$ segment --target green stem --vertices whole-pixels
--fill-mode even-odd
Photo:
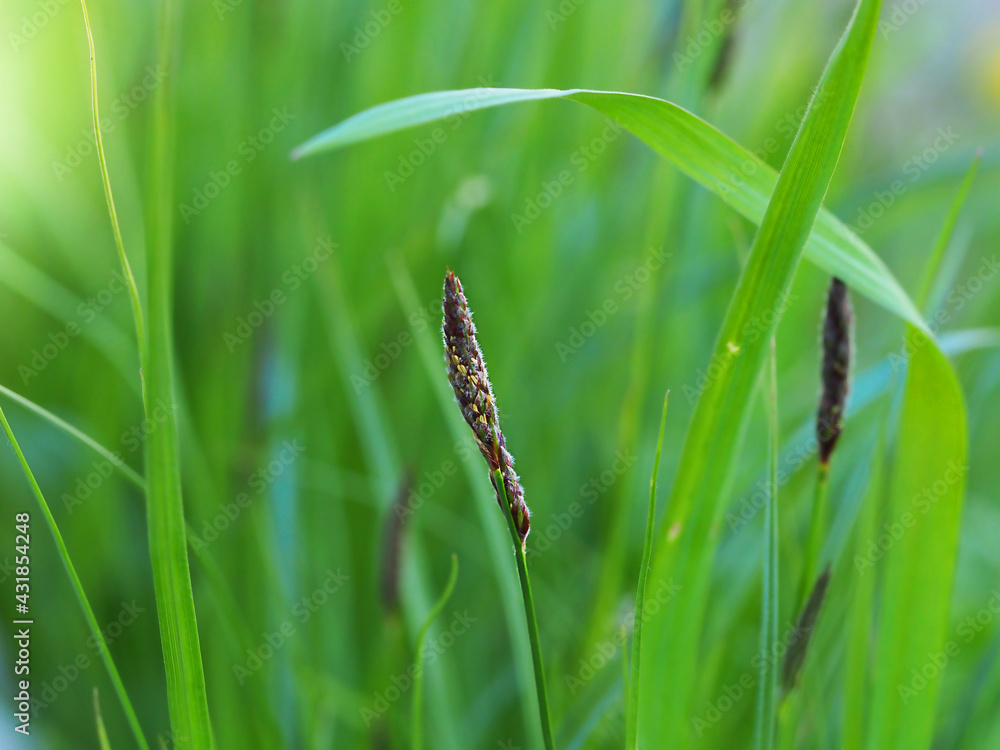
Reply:
[[[103,145],[99,111],[95,47],[86,2],[81,0],[82,8],[89,48],[92,97],[92,108],[96,147],[108,209],[119,258],[128,289],[134,317],[140,361],[144,366],[145,346],[145,337],[143,315],[138,290],[124,247],[123,239],[114,202],[109,173]]]
[[[0,407],[0,422],[37,500],[43,515],[56,543],[60,556],[69,576],[93,637],[98,645],[101,657],[106,667],[138,745],[144,750],[148,750],[148,746],[142,732],[137,716],[129,699],[118,671],[112,659],[101,629],[69,554],[68,549],[47,503],[3,412]]]
[[[635,750],[638,746],[637,734],[639,703],[639,687],[642,629],[645,594],[649,570],[655,523],[655,513],[657,478],[659,470],[669,395],[669,390],[664,400],[659,433],[650,485],[650,490],[645,537],[637,588],[633,627],[633,639],[631,655],[631,670],[626,685],[627,689],[626,750]]]
[[[797,613],[801,611],[807,600],[819,570],[819,564],[826,533],[827,502],[829,481],[829,463],[819,463],[813,503],[809,534],[805,556],[805,560],[798,599]]]
[[[542,732],[545,750],[554,750],[554,746],[544,674],[544,668],[540,646],[534,605],[526,563],[525,550],[514,522],[503,477],[499,469],[493,471],[494,482],[501,496],[511,538],[514,544],[516,561],[518,570],[531,650]]]
[[[423,654],[426,637],[430,627],[448,601],[454,589],[458,574],[458,560],[457,555],[453,554],[449,579],[442,594],[424,621],[418,633],[416,641],[415,658],[416,666],[413,679],[413,696],[411,730],[411,750],[423,750]]]

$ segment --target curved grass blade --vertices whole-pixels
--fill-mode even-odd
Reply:
[[[713,191],[749,220],[759,224],[779,179],[775,170],[706,122],[673,103],[645,95],[580,89],[510,89],[480,88],[422,94],[383,104],[353,116],[312,138],[292,152],[295,159],[344,146],[412,126],[462,116],[472,111],[516,102],[563,98],[579,101],[616,120],[690,177]],[[820,210],[805,248],[805,256],[824,270],[844,280],[852,289],[920,328],[927,329],[916,307],[875,252],[825,208]],[[832,102],[820,100],[826,107]]]
[[[187,526],[187,537],[193,551],[197,552],[197,559],[203,572],[214,603],[232,644],[234,657],[240,657],[247,648],[253,649],[254,645],[250,630],[245,621],[229,585],[208,549],[203,548],[199,551],[196,545],[199,538],[196,530]],[[0,385],[0,392],[47,420],[53,425],[106,459],[115,468],[145,494],[147,488],[145,479],[123,462],[112,452],[85,433],[26,398]],[[277,732],[273,732],[270,741],[275,748],[281,745]],[[270,709],[265,703],[265,711]],[[236,644],[243,644],[242,649]]]
[[[119,456],[101,445],[91,437],[32,401],[5,387],[0,384],[0,393],[38,415],[72,437],[80,441],[103,457],[127,479],[133,484],[144,492],[146,491],[146,483],[143,477],[126,464]]]
[[[458,575],[458,558],[453,553],[451,563],[451,571],[444,590],[421,626],[417,636],[415,651],[415,662],[417,666],[413,680],[413,692],[411,734],[411,749],[416,750],[423,750],[423,656],[426,637],[430,627],[450,598],[454,589]]]
[[[904,533],[881,561],[882,601],[876,655],[874,696],[867,748],[930,748],[934,738],[934,721],[941,679],[929,680],[915,691],[910,680],[911,671],[924,665],[930,654],[939,653],[944,646],[958,550],[958,539],[967,458],[966,411],[960,385],[950,362],[937,348],[929,347],[923,333],[908,325],[906,336],[915,351],[907,363],[907,380],[894,466],[891,478],[888,524],[903,524]],[[977,153],[956,195],[929,258],[918,301],[925,304],[939,265],[976,174],[981,156]],[[969,348],[990,344],[989,332],[973,332],[960,342]]]
[[[787,302],[787,294],[808,236],[839,159],[864,74],[881,7],[879,0],[861,0],[845,36],[834,50],[803,123],[793,143],[725,317],[711,360],[720,372],[701,392],[687,435],[664,524],[665,536],[654,563],[657,576],[673,574],[685,593],[684,615],[668,611],[654,627],[658,637],[646,641],[654,674],[670,674],[677,685],[690,686],[696,683],[699,636],[707,602],[713,558],[718,541],[715,530],[725,509],[733,470],[748,420],[750,404],[767,356],[767,347]],[[677,728],[692,726],[688,707],[691,690],[679,690],[652,678],[643,697],[649,701],[654,747],[686,746],[687,736],[676,738]]]
[[[891,476],[888,525],[905,529],[877,565],[881,568],[882,588],[871,718],[866,747],[870,750],[924,750],[932,744],[940,677],[915,690],[910,682],[912,670],[920,670],[931,654],[941,653],[946,641],[949,609],[958,549],[958,534],[966,469],[966,410],[958,381],[948,360],[934,347],[926,346],[917,349],[910,359],[894,466]],[[910,335],[921,335],[911,328]]]
[[[87,597],[58,526],[7,420],[2,408],[0,408],[0,422],[34,494],[58,549],[63,564],[68,574],[90,630],[119,698],[131,729],[140,748],[148,750],[148,746],[137,717],[106,643],[103,633]]]
[[[626,742],[626,750],[635,750],[638,746],[639,682],[640,673],[641,643],[645,594],[649,570],[654,532],[657,482],[669,399],[669,390],[664,399],[659,433],[650,483],[650,490],[644,543],[638,580],[634,615],[631,660],[631,668],[624,683],[627,689]]]

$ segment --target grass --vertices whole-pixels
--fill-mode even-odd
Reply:
[[[415,750],[421,750],[424,746],[423,715],[423,664],[424,660],[426,636],[435,619],[439,616],[452,594],[458,577],[458,567],[457,556],[453,555],[450,576],[440,597],[437,601],[418,632],[415,651],[417,668],[413,678],[413,701],[411,725],[411,747]]]
[[[627,661],[629,666],[625,683],[627,708],[626,725],[626,748],[636,748],[638,744],[638,731],[639,697],[641,666],[641,640],[645,606],[645,599],[655,526],[656,492],[669,395],[669,390],[664,398],[659,434],[650,482],[650,494],[642,556],[639,570],[633,624],[633,637],[630,657]]]
[[[778,639],[778,620],[780,608],[780,598],[778,488],[777,474],[778,468],[779,432],[776,350],[775,342],[772,337],[767,378],[767,389],[765,400],[768,415],[769,437],[769,461],[770,467],[764,526],[766,538],[764,544],[765,558],[762,564],[762,595],[760,641],[760,652],[766,653]],[[766,660],[761,660],[754,725],[754,750],[771,750],[775,745],[779,701],[777,668]]]
[[[133,311],[139,357],[144,407],[147,420],[153,420],[159,404],[170,404],[160,429],[151,432],[146,453],[148,467],[147,504],[149,541],[165,665],[173,736],[180,744],[194,748],[213,748],[201,653],[187,551],[187,541],[180,481],[179,452],[173,379],[172,328],[172,223],[170,155],[170,85],[161,87],[155,98],[155,126],[152,131],[150,182],[148,254],[150,332],[147,340],[140,297],[124,247],[102,140],[95,48],[85,0],[81,1],[90,52],[91,88],[95,143],[112,228]],[[170,0],[162,0],[160,8],[159,66],[170,71],[173,9]]]
[[[97,645],[97,650],[103,661],[116,690],[119,700],[126,715],[136,743],[144,750],[148,747],[136,714],[112,657],[103,633],[69,553],[67,546],[51,511],[16,439],[4,412],[0,408],[0,423],[37,501],[47,526],[55,541],[63,565],[70,579],[78,601],[82,609],[92,637]]]
[[[996,12],[963,0],[944,9],[927,4],[898,25],[892,4],[679,0],[675,3],[472,4],[441,0],[421,4],[161,3],[141,7],[88,0],[86,36],[72,5],[43,18],[34,2],[5,5],[0,202],[0,399],[12,451],[0,456],[1,577],[15,514],[31,511],[53,532],[32,534],[32,744],[40,747],[443,748],[728,748],[982,748],[1000,738],[1000,631],[989,607],[1000,558],[996,550],[1000,303],[992,257],[1000,232],[991,200],[998,187],[994,54],[987,42]],[[446,378],[440,343],[441,273],[449,266],[468,284],[532,524],[524,547],[513,515],[502,513]],[[856,355],[843,435],[816,504],[818,332],[830,275],[848,283],[855,307]],[[380,547],[387,516],[401,503],[414,508],[399,536],[399,609],[380,600]],[[794,660],[767,657],[805,616],[812,575],[827,566],[823,604]],[[949,648],[949,664],[918,689],[912,673]],[[318,236],[337,246],[324,260],[311,254]],[[10,597],[0,597],[4,629],[15,618]],[[338,569],[347,576],[333,594],[321,586]],[[401,678],[412,663],[425,665],[417,685]],[[59,678],[79,657],[88,663],[72,681]],[[655,419],[669,386],[671,419]],[[304,448],[283,462],[285,442]]]

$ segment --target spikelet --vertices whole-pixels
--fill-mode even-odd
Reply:
[[[443,311],[443,336],[448,377],[465,420],[471,428],[477,444],[489,467],[498,502],[503,510],[511,514],[523,547],[529,531],[529,511],[524,501],[523,490],[513,467],[513,458],[507,450],[500,427],[497,407],[483,357],[476,338],[476,332],[461,283],[449,269],[444,282]],[[493,477],[498,468],[501,473],[510,507],[504,509],[501,494]]]
[[[822,465],[827,465],[842,431],[843,418],[849,387],[849,372],[851,360],[851,329],[853,316],[847,286],[839,278],[833,278],[829,289],[822,334],[823,357],[821,370],[822,390],[817,417],[817,437],[819,444],[819,460]]]

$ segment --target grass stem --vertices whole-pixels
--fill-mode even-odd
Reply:
[[[650,485],[650,491],[644,544],[638,580],[633,626],[633,638],[631,654],[631,669],[627,683],[626,744],[626,750],[635,750],[638,746],[637,730],[638,726],[641,642],[645,594],[650,564],[655,522],[656,490],[669,397],[669,390],[664,399],[659,433]]]
[[[416,667],[413,680],[413,694],[411,732],[411,750],[423,750],[423,652],[428,631],[433,622],[437,618],[451,596],[457,580],[458,572],[458,557],[452,554],[451,571],[444,590],[424,621],[417,635],[415,654]]]
[[[493,471],[494,482],[503,501],[504,513],[514,547],[531,649],[541,726],[545,750],[554,750],[554,746],[544,672],[544,666],[541,653],[535,610],[526,561],[525,550],[511,512],[502,472],[498,469]]]
[[[59,551],[60,556],[68,574],[90,630],[126,715],[130,727],[140,748],[148,750],[148,745],[144,737],[137,716],[125,690],[122,680],[112,659],[102,631],[77,573],[62,535],[40,488],[13,433],[1,407],[0,410],[0,422],[34,494]]]
[[[127,285],[135,323],[140,362],[144,365],[145,345],[144,319],[137,286],[124,247],[123,238],[117,215],[103,143],[100,119],[95,47],[87,8],[86,0],[81,0],[83,15],[89,48],[93,122],[94,126],[96,149],[101,171],[103,185],[117,251]]]

